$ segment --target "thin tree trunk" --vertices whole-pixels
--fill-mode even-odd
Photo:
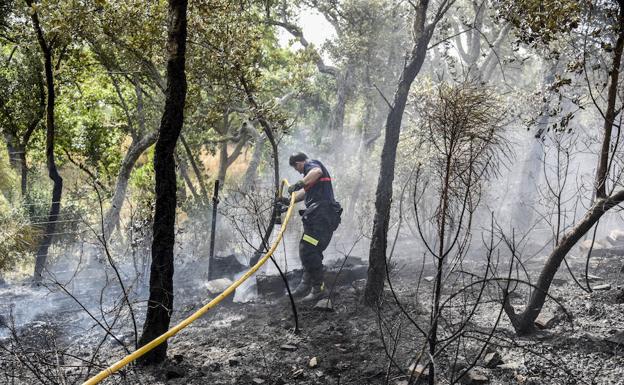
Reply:
[[[339,135],[342,133],[344,124],[346,104],[351,92],[351,78],[352,68],[349,64],[344,71],[337,76],[336,81],[337,85],[336,98],[336,102],[331,112],[328,129],[331,135]]]
[[[481,56],[481,45],[484,15],[486,6],[485,1],[480,2],[472,2],[473,9],[475,13],[475,17],[473,21],[470,35],[467,40],[468,49],[467,50],[467,76],[469,80],[477,80],[480,76],[480,69],[478,65],[478,61]]]
[[[107,240],[110,239],[111,234],[119,222],[120,216],[120,212],[124,202],[130,177],[138,158],[150,147],[156,142],[158,132],[154,131],[138,141],[133,140],[123,159],[116,181],[114,194],[111,200],[111,205],[105,215],[104,222],[104,233]]]
[[[19,147],[20,166],[21,168],[20,172],[21,176],[21,194],[23,200],[27,194],[28,174],[28,168],[26,156],[27,147],[35,130],[44,116],[46,111],[46,105],[45,88],[43,83],[43,79],[40,79],[39,86],[39,109],[37,114],[33,120],[29,124],[27,129],[23,135]]]
[[[274,138],[268,122],[267,122],[261,117],[260,122],[271,145],[272,151],[274,175],[274,186],[275,196],[277,197],[279,189],[280,180],[279,173],[279,155],[277,143]],[[277,205],[273,205],[273,207],[269,224],[260,245],[257,250],[261,250],[268,251],[270,237],[274,228],[277,214],[278,216]]]
[[[16,138],[11,134],[7,132],[5,135],[6,144],[9,162],[11,167],[15,169],[19,169],[19,152],[18,145]]]
[[[357,155],[357,171],[355,175],[356,181],[349,200],[346,211],[346,218],[345,222],[349,224],[354,223],[356,216],[356,210],[357,204],[360,199],[364,186],[364,180],[366,177],[364,170],[371,153],[372,145],[369,144],[371,135],[377,135],[373,132],[378,129],[375,119],[375,96],[372,92],[368,92],[365,99],[364,114],[362,122],[362,129],[360,142]],[[370,79],[367,75],[367,83],[370,84]]]
[[[25,147],[21,149],[20,156],[20,188],[22,200],[26,197],[27,193],[28,175],[28,170],[26,156],[26,151]]]
[[[13,134],[9,132],[5,132],[5,137],[8,156],[9,161],[10,165],[15,171],[21,175],[21,196],[24,197],[25,196],[26,188],[25,184],[26,182],[26,164],[25,149],[22,145]]]
[[[175,147],[183,125],[186,92],[185,59],[187,28],[187,0],[169,0],[169,21],[166,101],[155,150],[154,165],[156,183],[155,187],[156,199],[153,230],[152,257],[150,276],[150,293],[146,318],[139,344],[143,346],[168,330],[173,309],[173,286],[175,230],[176,192],[176,178],[174,156]],[[145,365],[160,363],[166,359],[167,341],[142,357],[140,362]]]
[[[241,132],[238,136],[238,141],[236,145],[232,151],[228,156],[227,161],[227,167],[229,168],[238,158],[241,154],[244,147],[246,145],[249,138],[248,128],[246,126],[241,128]]]
[[[562,238],[560,242],[554,250],[550,254],[542,270],[528,303],[523,312],[516,314],[514,308],[508,303],[505,304],[505,310],[511,321],[514,328],[519,335],[531,333],[534,329],[534,322],[541,311],[554,276],[566,255],[572,248],[596,223],[608,210],[616,206],[624,201],[624,189],[605,199],[603,198],[597,199],[580,222]]]
[[[531,136],[530,141],[529,149],[526,153],[523,165],[518,179],[518,193],[512,198],[515,208],[512,212],[511,219],[513,227],[519,229],[525,229],[530,228],[533,222],[534,212],[532,208],[538,192],[537,188],[539,184],[542,168],[543,150],[541,141],[542,135],[547,130],[549,122],[549,111],[550,105],[549,101],[542,102],[542,111],[538,120],[535,134]],[[543,83],[543,89],[545,89],[551,84],[554,79],[557,64],[554,61],[544,76]]]
[[[60,206],[62,195],[63,180],[59,174],[56,166],[54,154],[55,124],[55,94],[52,59],[52,48],[46,41],[42,30],[40,24],[37,12],[33,12],[31,18],[44,59],[44,68],[45,72],[47,101],[46,106],[46,160],[49,178],[53,181],[52,199],[44,234],[40,242],[36,255],[34,274],[34,280],[36,284],[42,280],[42,274],[45,267],[48,254],[48,250],[52,242],[54,233],[60,210]],[[31,8],[33,4],[32,0],[26,0],[26,4]]]
[[[611,81],[607,96],[608,103],[604,118],[604,135],[596,177],[596,197],[601,198],[607,196],[606,182],[609,171],[608,169],[612,130],[616,114],[615,103],[617,99],[619,75],[622,58],[624,43],[624,1],[620,1],[619,28],[620,29],[616,43],[614,53],[614,58],[610,75]]]
[[[489,82],[496,67],[500,63],[498,59],[498,52],[503,42],[507,37],[511,29],[512,25],[511,23],[508,23],[503,26],[499,32],[496,39],[492,45],[489,53],[484,63],[481,65],[479,73],[480,79],[484,81]]]
[[[260,164],[262,158],[262,154],[264,146],[264,141],[265,137],[257,132],[255,128],[248,121],[248,129],[250,133],[254,138],[254,147],[253,151],[252,156],[247,169],[244,176],[243,181],[242,187],[243,191],[250,189],[254,186],[258,168]]]
[[[272,128],[263,116],[257,116],[257,118],[262,127],[265,134],[271,145],[272,151],[274,174],[274,192],[276,199],[278,194],[280,182],[279,169],[279,155],[277,143],[273,134]],[[269,240],[275,225],[275,219],[278,213],[276,205],[273,205],[271,216],[266,232],[262,238],[261,243],[255,252],[258,253],[268,250],[269,244]],[[257,114],[261,111],[245,78],[241,76],[240,80],[247,97],[249,103],[256,114]]]
[[[219,165],[217,178],[221,186],[223,186],[228,165],[227,141],[222,141],[219,145]]]
[[[183,178],[193,197],[197,202],[201,202],[202,198],[198,194],[192,182],[188,173],[186,161],[178,155],[176,158],[179,167],[180,173]]]
[[[495,39],[491,42],[487,40],[487,47],[482,51],[484,36],[483,28],[486,11],[492,5],[487,1],[473,2],[472,6],[475,13],[475,17],[470,29],[465,34],[465,38],[460,32],[460,26],[464,23],[453,23],[453,29],[457,34],[454,39],[461,58],[465,65],[467,79],[474,81],[489,81],[494,70],[499,63],[498,56],[498,51],[509,33],[512,27],[511,23],[506,23],[499,29]],[[482,56],[486,57],[480,64],[478,63]],[[489,50],[487,57],[484,53]]]
[[[198,181],[198,182],[204,203],[209,201],[208,194],[204,181],[203,176],[196,162],[192,152],[184,136],[185,135],[180,135],[180,140],[185,150],[187,157],[195,175]]]
[[[20,186],[22,199],[26,197],[27,191],[28,170],[26,154],[27,146],[33,133],[46,111],[46,107],[45,88],[44,88],[42,100],[43,106],[40,110],[40,114],[34,120],[30,122],[26,131],[22,136],[21,140],[17,140],[19,139],[11,133],[5,133],[5,137],[7,144],[7,149],[11,166],[20,174]]]
[[[435,357],[435,352],[437,341],[438,323],[440,314],[440,303],[444,265],[445,245],[445,238],[447,231],[446,219],[448,215],[450,179],[451,177],[452,150],[450,150],[446,157],[446,161],[442,191],[439,204],[438,225],[438,234],[439,244],[436,269],[437,267],[436,277],[434,283],[434,300],[433,309],[431,315],[431,321],[428,339],[429,349],[429,353],[431,357]],[[429,384],[434,385],[435,379],[435,365],[431,365],[429,372]],[[449,144],[449,148],[453,149],[453,145]]]
[[[20,186],[22,199],[26,198],[27,190],[27,183],[28,171],[26,157],[26,150],[34,131],[46,114],[46,83],[41,73],[41,68],[36,69],[38,100],[38,106],[37,113],[29,123],[25,131],[19,139],[19,128],[8,114],[8,111],[4,111],[10,121],[13,132],[5,131],[5,136],[7,143],[7,147],[11,164],[20,174],[21,178]],[[0,107],[5,101],[0,99]]]
[[[220,158],[218,174],[218,179],[222,187],[223,186],[226,178],[228,168],[236,161],[240,155],[244,146],[247,142],[249,136],[247,127],[242,127],[240,132],[238,136],[238,141],[236,145],[230,154],[228,154],[228,141],[226,140],[220,143]]]
[[[33,119],[29,122],[25,132],[20,136],[20,127],[10,114],[8,110],[3,111],[8,121],[9,129],[5,129],[4,132],[10,164],[14,168],[16,172],[20,173],[22,178],[21,187],[22,198],[26,193],[26,177],[27,179],[26,150],[27,146],[34,131],[45,115],[46,111],[46,84],[40,73],[40,69],[37,67],[37,73],[39,97],[39,107],[36,114]],[[0,99],[0,108],[6,101]]]
[[[374,222],[370,247],[368,276],[364,296],[364,302],[371,306],[376,306],[383,292],[386,263],[387,236],[393,191],[393,184],[396,155],[403,114],[411,85],[419,72],[425,60],[427,47],[431,37],[436,22],[426,25],[426,16],[428,5],[428,0],[421,0],[418,4],[415,17],[414,28],[414,33],[417,39],[413,48],[410,61],[403,70],[394,98],[394,102],[386,120],[385,131],[385,140],[382,152],[380,172],[376,193]]]
[[[12,139],[12,135],[5,133],[7,151],[8,153],[9,164],[11,168],[15,171],[20,171],[19,149],[15,147]],[[9,201],[12,199],[12,195],[11,191],[7,190],[6,191],[2,191],[2,195]]]

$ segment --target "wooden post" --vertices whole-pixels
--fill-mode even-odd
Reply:
[[[214,192],[212,202],[213,202],[212,221],[211,228],[210,249],[208,271],[208,279],[212,279],[211,278],[212,265],[214,260],[214,250],[216,227],[217,212],[217,208],[219,201],[218,197],[219,187],[219,181],[218,178],[215,182]]]

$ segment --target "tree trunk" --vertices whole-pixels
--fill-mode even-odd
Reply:
[[[176,195],[176,180],[174,156],[175,147],[183,125],[186,90],[185,55],[187,28],[187,0],[169,0],[169,21],[166,101],[155,149],[154,165],[156,182],[155,189],[156,197],[153,229],[152,260],[150,275],[150,293],[146,318],[139,344],[143,346],[168,330],[173,309],[173,287],[174,259]],[[160,363],[166,359],[167,342],[165,342],[141,358],[140,362],[145,365]]]
[[[427,47],[430,40],[435,23],[425,25],[428,5],[428,0],[423,0],[418,3],[415,17],[414,32],[417,39],[413,48],[409,62],[402,72],[398,86],[395,92],[393,105],[387,117],[385,127],[385,141],[382,151],[380,173],[376,193],[374,222],[370,247],[368,277],[364,294],[364,302],[371,306],[377,305],[383,291],[386,268],[386,259],[387,237],[393,189],[394,170],[403,114],[411,85],[419,72],[425,59]]]
[[[245,122],[244,125],[237,136],[238,137],[238,141],[236,145],[230,154],[228,154],[228,141],[226,140],[220,143],[220,158],[218,174],[218,179],[222,187],[224,184],[228,168],[236,161],[240,155],[249,137],[248,130]]]
[[[478,61],[481,56],[481,42],[482,38],[483,22],[486,5],[485,2],[472,2],[473,9],[475,13],[475,17],[472,24],[472,27],[467,38],[467,43],[468,47],[467,54],[467,76],[469,80],[480,80],[480,69],[478,65]]]
[[[261,161],[264,144],[265,137],[257,132],[255,128],[248,121],[248,128],[249,132],[254,138],[254,142],[255,142],[253,151],[252,156],[247,169],[244,176],[242,186],[243,191],[250,189],[254,187],[257,171]]]
[[[479,74],[480,78],[479,79],[486,82],[490,81],[493,73],[497,65],[501,65],[498,59],[498,52],[503,42],[507,37],[511,29],[512,25],[511,23],[507,23],[500,29],[496,39],[492,45],[489,53],[486,59],[480,68]]]
[[[21,148],[19,156],[20,158],[20,182],[22,200],[23,198],[24,200],[27,194],[28,174],[28,170],[26,156],[26,150],[25,146]]]
[[[19,166],[21,194],[23,200],[26,198],[28,186],[28,168],[26,155],[27,147],[34,132],[44,115],[46,110],[45,97],[45,90],[43,90],[41,98],[41,105],[37,117],[30,122],[28,127],[21,140],[17,145],[17,154]],[[41,87],[45,89],[42,85]]]
[[[139,157],[151,146],[156,142],[158,132],[154,131],[138,141],[133,140],[123,159],[116,181],[114,193],[111,201],[111,205],[104,217],[104,234],[107,240],[110,239],[111,234],[119,222],[120,216],[120,212],[124,202],[127,190],[128,182],[135,164]]]
[[[512,212],[511,219],[511,223],[514,228],[521,229],[529,229],[533,224],[534,211],[533,209],[538,191],[538,187],[543,167],[543,150],[541,141],[542,135],[547,130],[549,122],[549,114],[550,104],[548,100],[543,102],[541,114],[538,120],[535,134],[529,138],[530,142],[529,149],[526,153],[521,172],[517,180],[518,184],[517,193],[512,197],[515,208]],[[553,62],[544,76],[543,85],[544,91],[553,82],[557,66],[556,62]]]
[[[342,133],[344,124],[346,104],[351,92],[351,86],[352,66],[348,65],[344,71],[337,76],[336,81],[337,85],[336,98],[336,103],[333,108],[330,116],[328,129],[331,135],[339,135]]]
[[[15,169],[16,171],[19,170],[19,161],[20,163],[18,144],[16,139],[11,133],[5,132],[5,137],[6,143],[9,162],[11,167]]]
[[[37,249],[34,273],[34,282],[37,283],[41,281],[43,271],[45,267],[48,254],[48,250],[52,242],[54,233],[60,210],[63,180],[59,174],[56,166],[54,154],[55,124],[55,94],[52,59],[52,48],[46,41],[39,20],[37,12],[33,12],[31,18],[44,59],[44,65],[46,84],[46,93],[47,97],[46,108],[46,160],[49,178],[53,181],[52,199],[44,234]],[[26,4],[31,8],[33,4],[32,0],[26,0]]]
[[[267,121],[261,120],[261,125],[265,128],[265,133],[271,145],[273,158],[274,180],[274,188],[276,199],[278,194],[280,181],[279,172],[279,158],[278,147]],[[255,250],[260,251],[268,251],[269,247],[269,241],[273,230],[275,226],[275,220],[278,214],[277,205],[273,205],[271,216],[266,232],[263,237],[260,246]]]
[[[277,143],[273,134],[272,128],[268,121],[262,116],[256,116],[268,140],[271,145],[274,171],[274,190],[275,196],[277,199],[280,184],[279,167],[279,156]],[[270,237],[275,226],[275,219],[278,213],[277,209],[277,205],[273,205],[273,207],[270,220],[265,233],[258,248],[256,248],[256,255],[254,258],[259,257],[259,253],[268,250]],[[249,103],[256,114],[259,114],[261,110],[254,97],[253,92],[244,76],[240,76],[240,80],[247,97]]]
[[[226,139],[219,144],[219,165],[217,178],[221,186],[223,186],[225,178],[228,165],[228,151],[227,153],[228,143]]]
[[[201,196],[199,196],[196,189],[192,182],[188,173],[186,161],[178,155],[176,158],[180,172],[180,173],[184,180],[192,195],[196,202],[201,202],[202,200]]]
[[[608,102],[606,112],[604,116],[604,136],[596,176],[596,197],[602,198],[607,196],[607,182],[609,171],[609,156],[611,148],[611,139],[612,131],[616,115],[615,103],[617,99],[619,76],[622,58],[624,43],[624,1],[620,0],[619,23],[619,29],[618,38],[615,45],[613,64],[612,69],[609,73],[611,80],[607,98]]]
[[[188,160],[198,181],[200,187],[200,191],[203,199],[202,204],[206,204],[209,201],[208,194],[204,181],[203,176],[196,162],[192,152],[183,134],[182,136],[181,134],[180,139],[183,146],[187,155]]]
[[[488,23],[484,21],[487,9],[493,5],[486,1],[480,2],[473,2],[472,6],[475,13],[475,17],[470,29],[465,32],[465,37],[460,32],[460,26],[457,24],[453,24],[453,29],[457,34],[454,39],[460,57],[463,62],[466,69],[466,78],[472,81],[480,81],[489,82],[492,74],[496,66],[500,64],[498,53],[502,44],[506,38],[511,29],[511,23],[506,23],[498,31],[494,39],[488,40],[483,31],[483,26]],[[483,48],[483,40],[487,41],[487,46]],[[479,61],[482,57],[486,58],[480,64]],[[490,51],[487,55],[484,52]]]
[[[366,191],[365,186],[366,180],[365,170],[367,162],[371,155],[374,144],[375,138],[379,136],[379,133],[382,122],[379,121],[378,116],[381,116],[377,110],[375,102],[377,98],[376,91],[371,90],[365,95],[364,115],[362,121],[362,130],[360,134],[360,142],[357,154],[357,171],[354,176],[356,180],[345,211],[346,216],[345,223],[350,224],[354,224],[356,219],[356,208],[363,192]],[[367,76],[367,84],[371,83]]]
[[[554,276],[563,260],[567,254],[571,249],[596,222],[610,209],[616,206],[624,201],[624,189],[606,199],[597,199],[580,222],[569,232],[561,240],[561,241],[549,256],[543,268],[527,305],[523,312],[516,314],[512,306],[507,302],[505,305],[505,310],[511,321],[514,328],[519,335],[531,333],[534,329],[534,322],[541,311]]]
[[[28,190],[28,167],[26,157],[26,152],[32,136],[34,132],[43,118],[46,112],[46,85],[39,69],[37,72],[37,85],[39,105],[36,116],[30,121],[28,126],[21,139],[20,148],[21,150],[20,154],[21,164],[21,191],[22,199],[26,198]]]
[[[26,161],[25,146],[17,140],[15,136],[9,132],[5,132],[5,137],[9,161],[11,166],[21,177],[21,181],[20,185],[22,198],[25,197],[27,186],[27,168]]]

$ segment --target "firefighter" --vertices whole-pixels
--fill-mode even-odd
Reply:
[[[302,174],[303,178],[289,187],[288,192],[295,195],[295,203],[304,200],[306,209],[298,211],[302,217],[304,231],[299,244],[299,255],[304,271],[302,280],[293,293],[293,297],[302,298],[306,301],[321,299],[324,295],[323,268],[323,254],[340,222],[340,217],[342,209],[339,203],[335,200],[332,187],[332,181],[329,173],[321,161],[309,159],[303,152],[297,152],[290,156],[289,165]]]

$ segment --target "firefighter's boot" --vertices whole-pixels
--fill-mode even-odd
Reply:
[[[307,296],[303,298],[303,301],[317,301],[326,297],[327,295],[324,282],[323,281],[323,268],[315,270],[310,273],[311,279],[311,291]]]
[[[302,298],[309,294],[311,290],[312,287],[310,274],[308,271],[304,271],[302,279],[298,286],[295,289],[292,293],[292,296],[296,298]]]

